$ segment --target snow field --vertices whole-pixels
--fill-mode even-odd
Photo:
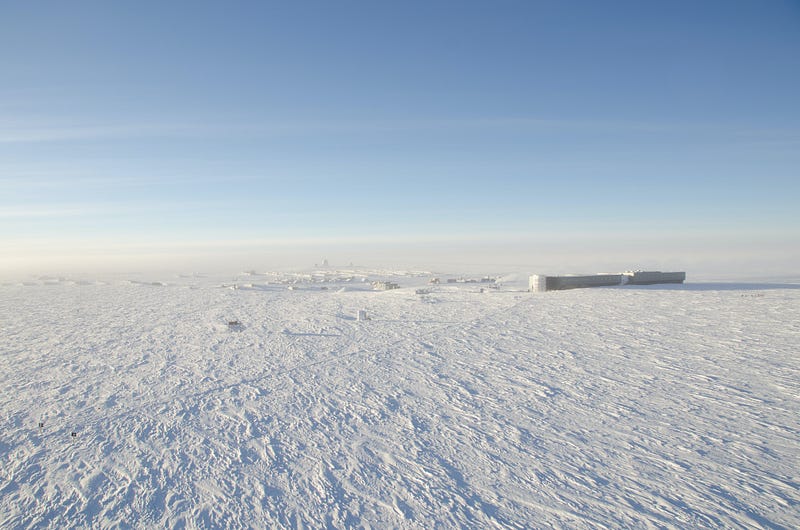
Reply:
[[[800,526],[800,364],[800,290],[593,289],[536,294],[503,290],[479,293],[476,286],[441,286],[421,297],[410,288],[384,292],[263,286],[234,290],[196,277],[176,282],[50,282],[0,286],[0,378],[0,464],[0,527],[339,528],[792,528]],[[358,309],[365,309],[372,320],[355,321]]]

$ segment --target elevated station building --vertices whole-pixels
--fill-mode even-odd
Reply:
[[[532,275],[529,279],[529,290],[535,292],[581,288],[624,285],[645,285],[675,283],[679,284],[685,281],[686,272],[636,271],[628,271],[623,273],[615,274],[571,275],[558,276]]]

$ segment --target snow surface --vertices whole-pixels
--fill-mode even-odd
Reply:
[[[47,278],[0,286],[0,527],[384,528],[800,528],[800,290],[793,286],[698,284],[526,293],[513,284],[494,289],[467,283],[432,285],[430,294],[414,294],[430,277],[416,272],[330,271],[306,274],[251,274],[228,281],[192,276],[109,282]],[[377,277],[402,284],[399,290],[374,293],[367,282]],[[355,320],[361,308],[372,320]]]

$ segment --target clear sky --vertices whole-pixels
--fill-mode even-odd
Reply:
[[[202,270],[211,265],[256,268],[321,261],[394,264],[511,265],[565,272],[624,267],[698,268],[705,272],[790,274],[800,272],[800,3],[793,1],[503,1],[93,2],[4,2],[0,8],[0,272],[156,266]]]

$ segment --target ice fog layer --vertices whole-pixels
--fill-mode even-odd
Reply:
[[[207,278],[168,278],[157,283],[41,281],[0,286],[0,527],[43,527],[336,528],[705,528],[800,528],[800,290],[707,287],[590,289],[536,294],[504,289],[480,289],[480,284],[441,284],[425,295],[415,292],[428,278],[392,275],[401,288],[377,293],[362,282],[297,283],[292,291],[272,277],[257,277],[233,290]],[[355,320],[362,309],[371,320]]]

